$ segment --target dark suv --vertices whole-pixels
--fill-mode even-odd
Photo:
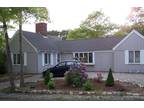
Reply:
[[[53,73],[53,77],[63,77],[65,72],[71,69],[76,68],[80,68],[80,62],[78,61],[64,61],[59,63],[55,66],[50,68],[49,68],[45,71],[43,73],[43,78],[45,76],[46,72],[50,72]]]

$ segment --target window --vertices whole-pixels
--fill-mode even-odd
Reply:
[[[13,54],[13,64],[17,64],[17,54]]]
[[[140,51],[129,51],[129,63],[140,63]]]
[[[48,63],[51,64],[51,56],[52,55],[48,54]]]
[[[57,66],[61,67],[59,66],[65,66],[66,65],[65,62],[62,62],[58,64]]]
[[[48,60],[47,53],[45,53],[44,56],[44,63],[47,64],[48,64]]]
[[[20,54],[13,54],[13,64],[20,64]]]
[[[135,51],[135,63],[140,63],[140,51]]]
[[[45,53],[44,54],[44,59],[43,57],[44,63],[44,65],[50,64],[51,62],[51,54]]]
[[[74,63],[69,61],[65,63],[68,65],[73,65]]]
[[[92,63],[93,61],[93,54],[91,53],[89,53],[89,63]]]
[[[22,63],[21,62],[20,58],[20,54],[12,54],[12,63],[17,65],[18,64]],[[26,53],[24,53],[23,56],[23,62],[25,66],[26,64]]]
[[[60,61],[60,55],[61,54],[57,53],[56,58],[56,63],[59,63]]]
[[[76,53],[75,52],[74,57],[76,60],[80,60],[81,62],[88,63],[93,63],[94,62],[93,59],[93,53],[89,53],[85,52],[83,53]]]

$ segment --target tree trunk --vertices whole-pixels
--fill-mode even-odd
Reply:
[[[3,19],[3,26],[4,32],[6,43],[6,50],[7,64],[7,68],[9,76],[10,82],[10,87],[12,91],[15,89],[14,76],[14,75],[13,71],[12,66],[11,53],[9,44],[9,40],[7,31],[7,27],[5,19]]]
[[[19,44],[20,58],[20,62],[21,60],[20,65],[20,87],[23,87],[24,85],[24,77],[22,76],[24,76],[23,72],[23,68],[24,62],[23,56],[22,43],[22,12],[20,12],[19,21]]]

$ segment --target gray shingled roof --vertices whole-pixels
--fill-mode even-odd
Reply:
[[[93,39],[81,40],[60,40],[52,38],[51,36],[45,37],[40,34],[36,33],[29,32],[23,31],[23,35],[40,51],[45,51],[43,50],[52,51],[58,51],[65,52],[86,51],[108,50],[112,50],[112,48],[122,40],[122,37],[116,37],[112,36],[114,37],[97,38]]]
[[[113,50],[111,49],[123,39],[120,37],[107,37],[103,38],[105,37],[101,38],[90,39],[84,40],[76,40],[68,41],[64,41],[60,43],[61,49],[61,51],[71,52],[80,51],[95,51],[99,50],[97,51],[104,50]]]
[[[25,31],[23,31],[23,35],[27,38],[29,42],[37,48],[37,50],[42,51],[46,51],[44,50],[50,51],[54,51],[52,52],[58,51],[58,47],[57,46],[59,40],[60,42],[60,40],[52,38],[51,36],[47,36],[47,37],[42,35],[38,33],[34,33]]]

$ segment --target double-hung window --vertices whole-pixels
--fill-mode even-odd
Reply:
[[[82,52],[78,53],[74,53],[74,58],[77,60],[79,60],[84,63],[90,63],[88,64],[94,63],[93,56],[94,56],[92,52]]]
[[[43,53],[42,58],[43,66],[49,64],[51,64],[51,54],[47,53]]]
[[[140,51],[129,51],[129,63],[140,63]]]
[[[18,53],[13,53],[12,56],[12,63],[15,65],[19,65],[21,62],[20,58],[20,54]],[[22,62],[23,60],[24,65],[27,65],[27,54],[25,52],[23,55],[23,59]]]
[[[20,54],[13,54],[13,64],[20,64]]]
[[[48,64],[48,56],[46,52],[44,55],[44,63],[47,64]]]

